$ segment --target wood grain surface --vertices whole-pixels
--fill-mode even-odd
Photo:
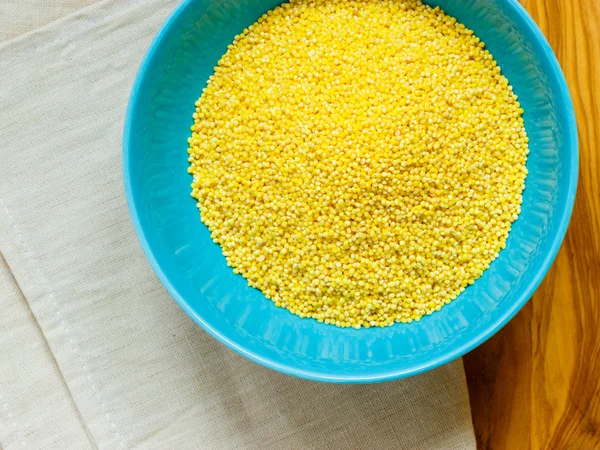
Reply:
[[[600,448],[600,127],[600,0],[520,0],[546,35],[560,62],[568,82],[576,111],[580,143],[580,166],[578,191],[571,223],[562,247],[552,268],[532,299],[515,318],[494,337],[464,358],[471,400],[473,418],[479,448],[485,450],[568,449],[595,450]]]

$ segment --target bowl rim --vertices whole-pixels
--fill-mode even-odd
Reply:
[[[505,3],[533,33],[543,53],[548,59],[551,65],[551,69],[560,87],[559,97],[566,112],[567,134],[565,141],[571,149],[566,200],[561,215],[557,233],[553,236],[551,246],[537,273],[530,281],[523,292],[498,319],[465,343],[440,356],[413,367],[388,370],[381,373],[366,375],[339,375],[323,374],[316,371],[302,369],[291,365],[280,363],[250,351],[241,344],[226,337],[204,320],[188,303],[172,284],[163,271],[150,246],[138,215],[136,201],[132,192],[132,185],[130,173],[130,158],[132,150],[132,118],[140,97],[143,80],[154,56],[179,17],[185,13],[194,0],[182,0],[161,27],[151,43],[138,70],[131,92],[126,112],[122,144],[122,167],[126,199],[130,215],[136,234],[148,261],[161,282],[179,305],[194,321],[213,337],[231,349],[255,362],[274,370],[287,374],[315,381],[358,384],[388,381],[417,375],[453,361],[480,345],[496,333],[526,304],[548,272],[562,244],[572,213],[577,189],[579,160],[577,127],[573,105],[567,84],[559,63],[553,51],[539,27],[517,0],[497,0]]]

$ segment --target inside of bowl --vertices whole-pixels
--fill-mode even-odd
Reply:
[[[276,0],[189,0],[176,12],[151,49],[133,93],[126,139],[126,177],[135,224],[151,263],[173,296],[194,319],[228,345],[252,358],[278,370],[320,380],[355,382],[382,380],[414,374],[458,357],[498,329],[524,304],[542,278],[554,256],[566,227],[574,192],[573,181],[574,121],[568,93],[549,47],[515,0],[433,0],[426,3],[440,7],[470,28],[485,42],[514,88],[525,112],[525,122],[530,141],[529,170],[521,215],[515,223],[505,249],[478,281],[444,309],[415,323],[375,329],[343,329],[300,318],[276,306],[227,267],[219,247],[212,242],[190,195],[191,176],[187,172],[187,146],[194,104],[220,56],[238,33],[280,2]]]

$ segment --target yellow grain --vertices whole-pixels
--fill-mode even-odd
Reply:
[[[520,214],[528,148],[521,107],[497,64],[474,33],[441,11],[414,0],[294,0],[270,11],[236,38],[217,66],[196,106],[189,151],[192,192],[213,240],[220,244],[229,265],[279,306],[299,315],[337,326],[361,328],[411,322],[440,309],[481,276],[504,246],[512,223]]]

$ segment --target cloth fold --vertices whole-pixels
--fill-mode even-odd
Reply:
[[[420,376],[382,384],[357,386],[329,385],[292,378],[254,364],[216,342],[187,317],[163,289],[144,258],[129,219],[122,186],[121,141],[124,114],[131,85],[148,44],[177,2],[173,0],[122,1],[118,0],[82,1],[83,9],[74,8],[64,18],[35,19],[43,26],[0,44],[0,124],[0,253],[0,300],[2,307],[0,344],[0,446],[5,449],[22,448],[159,448],[256,448],[291,449],[316,448],[475,449],[475,444],[462,362],[457,361]],[[26,14],[21,10],[0,19],[4,21]],[[11,7],[35,9],[24,1]]]

